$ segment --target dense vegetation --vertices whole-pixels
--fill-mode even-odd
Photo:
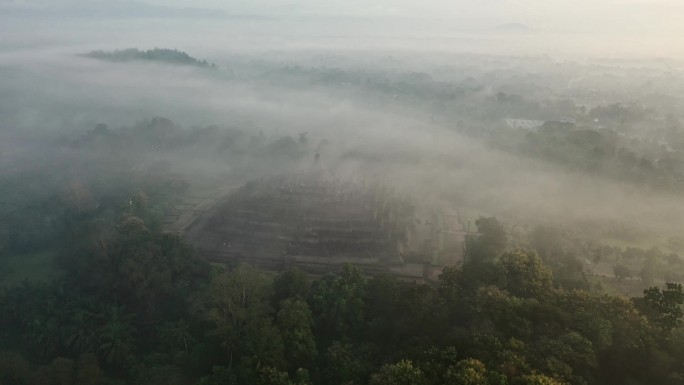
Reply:
[[[136,48],[128,48],[130,49],[117,50],[109,52],[99,50],[90,52],[84,55],[84,56],[102,60],[116,62],[139,61],[150,61],[159,62],[177,65],[182,65],[195,66],[205,68],[216,68],[215,64],[209,63],[205,60],[199,60],[191,56],[184,52],[174,49],[155,48],[148,50],[140,50]]]
[[[296,140],[288,136],[271,138],[262,134],[252,135],[237,129],[209,127],[185,130],[165,118],[152,118],[139,122],[132,127],[110,128],[102,123],[87,131],[70,134],[44,135],[37,139],[27,140],[15,137],[12,132],[2,132],[4,141],[15,144],[13,150],[5,153],[0,169],[0,285],[17,283],[23,280],[42,280],[62,273],[62,269],[55,265],[55,259],[87,236],[84,231],[97,227],[113,229],[122,210],[143,218],[147,228],[159,232],[164,216],[180,197],[202,188],[211,189],[231,178],[239,180],[241,175],[262,175],[266,166],[253,159],[275,160],[281,167],[267,167],[270,171],[277,172],[297,161],[309,149],[305,139]],[[145,201],[145,214],[135,211]],[[196,171],[199,167],[202,171],[200,176]]]
[[[54,220],[69,220],[63,231],[44,245],[59,251],[55,261],[63,273],[48,280],[6,286],[0,293],[0,383],[14,384],[425,384],[677,384],[683,379],[682,285],[673,284],[647,289],[642,297],[631,300],[585,289],[569,289],[567,282],[554,281],[552,270],[534,250],[507,248],[509,236],[495,218],[479,218],[476,233],[468,239],[465,264],[445,269],[438,282],[431,284],[404,283],[391,276],[364,277],[354,266],[346,266],[341,273],[314,279],[295,269],[273,275],[245,266],[210,266],[176,236],[160,233],[158,208],[169,196],[123,191],[107,199],[93,188],[88,195],[76,194],[82,204],[75,207],[72,199],[55,201]],[[556,271],[563,272],[563,258],[555,258],[553,244],[540,242],[551,237],[540,235],[535,246]],[[160,124],[171,130],[166,121],[142,123],[138,132]],[[102,135],[129,135],[101,127],[93,131]],[[135,188],[146,185],[132,181],[126,187]],[[88,140],[79,140],[79,147],[88,148]],[[5,250],[21,250],[21,243]]]
[[[240,174],[259,172],[248,159],[270,157],[284,166],[310,152],[306,138],[249,136],[238,130],[208,128],[183,130],[166,119],[156,118],[116,130],[100,125],[87,133],[43,143],[40,157],[32,146],[3,174],[2,241],[0,248],[4,262],[11,258],[35,262],[23,270],[35,270],[39,263],[50,273],[17,282],[18,270],[0,274],[0,383],[9,384],[442,384],[676,384],[684,378],[684,330],[681,326],[683,294],[681,284],[649,287],[639,299],[607,295],[587,281],[581,260],[614,263],[617,280],[629,280],[634,271],[627,266],[643,263],[641,282],[651,285],[654,276],[681,264],[679,256],[654,249],[620,248],[574,239],[557,229],[541,227],[524,236],[510,232],[496,218],[481,218],[473,223],[478,229],[467,239],[465,264],[446,268],[438,281],[425,284],[405,283],[392,276],[365,277],[351,265],[340,273],[314,279],[295,269],[272,275],[246,266],[211,266],[175,235],[162,233],[161,218],[168,205],[189,186],[182,176],[165,166],[164,154],[170,152],[177,158],[204,148],[205,161],[234,164]],[[50,252],[50,259],[36,259],[35,254]]]
[[[579,4],[554,18],[553,5],[534,10],[541,24],[521,34],[519,25],[507,23],[488,33],[482,25],[507,17],[530,18],[526,7],[488,5],[473,8],[465,21],[451,23],[446,5],[438,20],[418,15],[437,5],[373,7],[368,16],[321,17],[337,5],[272,7],[264,0],[253,6],[274,17],[223,15],[222,20],[175,18],[182,15],[214,16],[222,12],[154,7],[124,2],[43,10],[24,1],[0,2],[0,69],[0,384],[359,385],[671,385],[684,383],[684,221],[684,82],[680,61],[667,59],[589,59],[572,54],[591,44],[602,57],[663,51],[662,33],[640,33],[652,19],[610,4],[591,6],[591,15]],[[351,249],[370,261],[382,259],[385,248],[369,248],[379,238],[390,244],[393,262],[365,266],[321,264],[311,259]],[[385,190],[353,209],[344,203],[349,194],[334,186],[370,183],[386,186],[408,200],[397,205]],[[122,43],[131,47],[156,39],[209,54],[220,66],[173,48],[111,50]],[[269,264],[210,263],[196,246],[238,257],[264,257]],[[194,222],[205,243],[177,235],[203,211],[217,214]],[[334,181],[321,189],[296,176],[313,172]],[[227,199],[240,186],[265,186],[270,195],[245,187],[243,200]],[[564,24],[588,27],[580,35],[553,33]],[[332,212],[357,212],[373,220],[329,218]],[[640,21],[613,32],[607,19]],[[318,228],[296,219],[302,215],[331,225]],[[79,46],[107,49],[74,55]],[[461,52],[509,52],[509,55],[465,54]],[[283,242],[285,252],[271,247],[273,238]],[[242,250],[226,234],[246,240]],[[650,3],[641,14],[659,12]],[[641,44],[627,48],[625,36]],[[298,263],[309,270],[285,269]]]
[[[285,64],[250,60],[248,68],[243,68],[247,63],[235,62],[228,66],[229,71],[252,82],[262,82],[290,89],[324,88],[343,98],[358,98],[372,105],[383,106],[392,105],[415,110],[426,119],[480,139],[498,149],[508,151],[519,156],[535,158],[570,169],[655,190],[677,192],[684,192],[684,130],[676,109],[658,100],[650,100],[651,94],[641,95],[645,100],[633,101],[634,94],[619,95],[630,102],[614,101],[617,85],[609,83],[601,93],[594,88],[598,83],[586,84],[561,93],[558,82],[571,80],[576,71],[584,76],[588,73],[603,74],[612,69],[594,66],[576,68],[572,63],[556,63],[530,59],[510,58],[500,71],[473,68],[465,64],[450,68],[435,69],[434,73],[394,70],[384,68],[339,68],[331,64],[336,58],[320,58],[324,65]],[[507,118],[535,119],[547,122],[543,127],[531,130],[510,128],[502,121]],[[537,66],[551,72],[531,79],[519,80],[529,74],[516,72],[529,66]],[[556,79],[547,66],[563,68]],[[383,65],[399,65],[392,58],[385,58]],[[569,116],[575,123],[561,124],[559,119]],[[637,70],[626,71],[628,76],[644,76]]]
[[[66,274],[51,283],[18,285],[1,292],[0,379],[7,384],[93,384],[116,383],[167,384],[677,384],[684,374],[682,351],[681,306],[684,296],[681,285],[647,289],[643,298],[630,300],[587,291],[557,289],[551,271],[534,252],[522,249],[503,251],[487,229],[471,239],[469,258],[463,266],[447,268],[435,285],[402,283],[392,276],[365,277],[355,268],[347,265],[342,273],[313,280],[295,269],[272,276],[244,265],[229,267],[211,266],[199,259],[177,237],[158,233],[145,225],[145,203],[139,202],[132,213],[123,212],[107,226],[89,226],[61,258]]]

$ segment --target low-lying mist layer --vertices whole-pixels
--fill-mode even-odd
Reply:
[[[434,114],[434,105],[445,100],[429,101],[430,94],[415,94],[417,89],[404,79],[400,68],[384,74],[352,64],[351,70],[378,77],[378,81],[347,82],[321,77],[321,66],[310,70],[300,67],[295,76],[288,72],[292,64],[272,62],[272,69],[259,72],[254,68],[268,67],[262,59],[259,65],[251,65],[248,57],[236,58],[216,72],[209,73],[191,68],[177,68],[148,63],[103,63],[76,56],[69,50],[41,50],[0,53],[0,113],[4,147],[21,150],[20,144],[48,133],[51,137],[92,129],[97,123],[107,123],[110,127],[131,126],[137,121],[156,116],[166,117],[186,128],[216,125],[218,130],[237,129],[249,135],[290,136],[296,138],[305,132],[311,152],[301,162],[301,167],[309,167],[316,151],[320,151],[322,164],[333,172],[345,176],[382,179],[386,183],[411,192],[422,199],[449,202],[466,212],[498,216],[511,223],[571,225],[581,232],[630,239],[636,234],[644,238],[678,235],[684,213],[680,198],[627,183],[612,181],[490,146],[477,135],[466,135],[458,131],[464,123],[454,119],[449,109],[474,108],[494,92],[486,86],[486,78],[472,79],[470,89],[461,82],[452,87],[461,87],[442,108],[449,119]],[[229,169],[236,158],[208,158],[209,149],[198,146],[181,154],[155,149],[150,156],[168,161],[174,170],[191,170],[192,179]],[[259,159],[253,159],[256,179],[278,168],[266,156],[258,166]],[[26,147],[22,157],[30,157],[33,147]],[[302,56],[289,54],[293,61],[303,61]],[[352,63],[359,63],[359,58],[347,56]],[[285,71],[279,78],[267,75]]]

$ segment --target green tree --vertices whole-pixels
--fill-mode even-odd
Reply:
[[[281,309],[278,313],[277,318],[277,324],[280,330],[284,344],[287,348],[285,352],[286,359],[289,365],[294,368],[307,367],[312,363],[317,353],[315,340],[312,331],[312,314],[306,302],[301,299],[287,299],[281,303]]]
[[[61,357],[57,357],[50,364],[50,369],[52,381],[54,384],[61,385],[71,385],[73,381],[74,377],[74,364],[73,360]]]
[[[396,328],[396,324],[398,316],[398,306],[399,300],[403,286],[396,277],[388,274],[383,274],[375,277],[369,281],[367,289],[366,305],[366,315],[367,325],[365,329],[366,333],[365,339],[368,341],[373,341],[384,349],[390,350],[395,350],[396,344],[399,342]]]
[[[6,382],[8,384],[17,384],[28,383],[28,380],[31,369],[30,364],[19,353],[7,351],[0,351],[0,381]]]
[[[517,379],[513,383],[513,385],[565,385],[565,383],[551,377],[539,374],[534,374],[523,376]]]
[[[248,369],[260,369],[263,365],[280,368],[285,367],[284,347],[281,335],[279,330],[274,324],[270,316],[250,319],[245,325],[244,334],[239,342],[242,349],[242,355],[241,364]]]
[[[475,295],[475,307],[473,308],[472,323],[476,324],[490,324],[495,328],[486,332],[470,331],[467,335],[467,340],[472,341],[472,347],[476,351],[469,351],[467,356],[485,359],[497,354],[503,347],[503,342],[495,335],[494,331],[523,340],[523,341],[533,337],[534,333],[534,324],[528,316],[539,308],[537,300],[526,299],[513,295],[507,291],[493,286],[487,286],[480,289]]]
[[[513,251],[507,252],[502,255],[499,262],[499,266],[506,281],[504,288],[514,295],[525,298],[533,297],[538,298],[549,292],[552,287],[552,277],[551,270],[543,264],[536,252],[519,249]]]
[[[74,385],[99,385],[103,383],[104,379],[104,375],[102,370],[99,365],[97,357],[93,354],[87,353],[89,354],[84,354],[79,357],[76,363],[75,370],[75,378]]]
[[[536,341],[530,344],[530,351],[528,356],[535,367],[542,369],[546,373],[557,379],[560,379],[575,383],[581,383],[592,378],[592,374],[597,365],[597,358],[591,342],[578,333],[572,332],[563,335],[558,338],[551,338],[543,337]]]
[[[644,301],[648,308],[646,313],[650,320],[663,329],[669,331],[680,325],[683,314],[681,306],[684,302],[684,294],[681,284],[671,283],[667,283],[666,288],[662,290],[656,287],[652,287],[644,290]]]
[[[395,320],[397,337],[400,342],[405,342],[414,339],[420,339],[427,338],[432,340],[444,337],[443,333],[449,326],[448,310],[437,290],[429,285],[413,285],[405,287],[401,292],[397,305],[397,316]]]
[[[98,333],[99,335],[99,351],[100,355],[105,362],[110,364],[119,365],[123,364],[125,360],[132,352],[134,348],[135,328],[131,325],[132,317],[124,312],[120,307],[114,306],[109,306],[101,316],[104,322]]]
[[[578,319],[587,308],[596,313],[595,317],[604,319],[608,321],[609,343],[599,351],[597,349],[598,366],[596,371],[598,382],[613,385],[618,385],[632,382],[639,383],[663,383],[662,378],[666,373],[653,369],[659,366],[658,359],[654,360],[654,330],[645,317],[638,311],[633,302],[623,297],[613,297],[604,295],[595,297],[590,301],[577,304],[581,307],[567,307],[568,311],[563,313],[569,315],[577,314]]]
[[[195,339],[190,332],[188,323],[184,320],[179,320],[174,322],[168,322],[162,325],[159,330],[159,338],[169,347],[171,351],[183,350],[187,353]]]
[[[402,360],[397,363],[385,365],[381,368],[379,372],[371,375],[369,385],[421,385],[426,383],[424,373],[419,368],[415,367],[411,361],[407,360]]]
[[[139,241],[149,236],[150,232],[141,218],[131,215],[124,215],[121,219],[117,225],[117,232],[119,237],[127,241]]]
[[[309,293],[310,285],[308,276],[300,269],[293,268],[280,273],[275,279],[273,284],[275,305],[278,306],[282,300],[290,298],[297,298],[306,299]]]
[[[468,237],[466,241],[466,263],[481,262],[494,259],[505,249],[506,241],[506,233],[502,223],[497,218],[493,217],[486,218],[481,217],[475,221],[478,231],[476,235]]]
[[[288,373],[284,372],[272,367],[264,367],[259,370],[259,373],[257,378],[256,385],[295,385],[289,378]]]
[[[239,383],[235,374],[231,369],[221,366],[216,366],[212,368],[212,374],[201,377],[197,385],[238,385]]]
[[[489,372],[481,361],[474,359],[466,359],[458,362],[454,365],[448,368],[445,378],[445,384],[462,385],[501,385],[505,384],[505,378],[495,373]]]
[[[368,354],[362,347],[353,345],[349,342],[335,341],[331,345],[326,352],[326,364],[324,374],[326,384],[334,385],[359,383],[362,382],[371,371]]]
[[[257,369],[262,365],[266,365],[278,367],[283,364],[283,349],[282,340],[278,329],[274,326],[270,313],[271,281],[261,272],[251,267],[245,265],[241,265],[229,272],[220,272],[213,277],[207,296],[205,306],[205,312],[207,319],[215,325],[213,332],[221,338],[222,345],[228,352],[229,364],[232,368],[235,358],[242,356],[241,365],[249,370]]]
[[[357,336],[361,331],[364,325],[366,289],[366,279],[358,268],[346,264],[339,275],[330,275],[315,283],[312,288],[311,297],[312,310],[315,315],[316,326],[326,337],[343,336]]]
[[[95,312],[88,310],[79,308],[74,310],[69,323],[65,325],[66,333],[66,339],[65,344],[70,350],[80,354],[90,352],[96,352],[98,345],[98,335],[97,331],[100,321]]]
[[[430,384],[442,384],[446,383],[446,377],[447,369],[458,361],[458,355],[456,350],[453,346],[447,347],[443,349],[439,349],[433,346],[417,355],[415,361],[423,373],[426,378],[426,382]]]

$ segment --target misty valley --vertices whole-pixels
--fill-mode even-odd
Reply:
[[[568,35],[505,20],[490,29],[395,16],[323,16],[285,7],[271,13],[235,14],[225,11],[120,1],[47,5],[0,1],[0,385],[24,384],[491,385],[568,385],[681,384],[684,380],[684,97],[684,65],[675,57],[603,53],[595,41],[581,54],[555,51],[546,38],[575,47]],[[413,36],[401,31],[410,24]]]

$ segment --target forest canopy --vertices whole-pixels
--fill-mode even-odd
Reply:
[[[157,385],[681,385],[684,381],[684,110],[684,62],[676,39],[684,35],[675,0],[639,1],[620,7],[610,0],[579,0],[570,5],[532,6],[540,0],[465,2],[401,0],[315,2],[182,0],[96,1],[0,0],[0,385]]]
[[[197,59],[182,51],[176,49],[156,48],[145,50],[140,50],[136,48],[128,48],[128,49],[109,51],[96,50],[85,54],[83,56],[100,60],[115,62],[144,61],[157,62],[176,65],[194,66],[204,68],[216,69],[215,64],[202,60]]]

